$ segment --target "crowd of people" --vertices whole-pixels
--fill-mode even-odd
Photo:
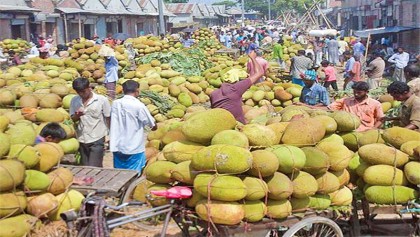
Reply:
[[[363,131],[381,127],[385,121],[393,121],[406,128],[420,131],[420,62],[409,64],[409,55],[401,46],[392,54],[388,47],[372,48],[368,54],[366,43],[360,39],[348,43],[341,37],[310,37],[299,31],[291,31],[290,36],[292,41],[301,44],[303,49],[297,51],[297,55],[291,58],[289,65],[284,58],[284,37],[286,32],[281,29],[263,28],[237,29],[215,28],[214,32],[218,40],[227,48],[237,47],[243,54],[249,55],[249,61],[246,66],[249,75],[247,79],[233,82],[225,82],[210,95],[211,108],[223,108],[231,112],[240,123],[247,123],[242,108],[242,95],[253,85],[264,81],[269,67],[267,52],[261,49],[271,48],[273,53],[269,56],[278,62],[280,68],[290,71],[291,82],[302,86],[300,100],[294,104],[318,109],[335,111],[340,110],[347,111],[359,117],[361,124],[356,131]],[[95,93],[86,78],[76,78],[71,85],[77,93],[70,104],[70,115],[76,126],[76,132],[80,147],[81,165],[102,167],[106,138],[109,137],[109,148],[113,154],[114,168],[134,169],[141,172],[146,163],[144,128],[149,127],[153,130],[157,128],[155,120],[145,105],[136,98],[139,94],[139,83],[129,80],[122,84],[124,96],[115,100],[115,89],[118,78],[118,62],[112,48],[118,45],[124,44],[124,40],[114,39],[110,36],[102,40],[95,36],[91,41],[102,46],[99,54],[104,56],[106,73],[104,82],[108,92],[107,97]],[[395,65],[393,81],[387,88],[387,92],[396,100],[402,102],[402,108],[398,117],[385,117],[380,102],[368,96],[369,91],[381,85],[387,62]],[[45,58],[50,57],[64,58],[69,56],[67,50],[73,44],[53,46],[53,40],[40,38],[38,42],[33,43],[29,54]],[[55,123],[51,123],[42,130],[36,142],[48,141],[57,142],[65,138],[62,128]],[[331,101],[330,89],[338,91],[341,72],[343,76],[343,89],[353,90],[353,96]],[[169,36],[182,43],[186,47],[190,47],[196,43],[188,34]],[[14,66],[21,64],[19,56],[9,51]],[[124,45],[133,59],[137,52],[129,45]],[[168,40],[167,36],[161,35],[161,40]],[[111,105],[109,99],[114,99]],[[77,38],[76,43],[81,41]]]

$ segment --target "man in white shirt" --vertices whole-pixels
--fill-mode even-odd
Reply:
[[[406,80],[404,74],[404,69],[407,65],[409,61],[409,54],[405,52],[404,51],[403,47],[399,47],[398,50],[398,52],[392,55],[387,61],[395,64],[395,68],[394,72],[393,77],[394,80],[399,81],[406,82]]]
[[[110,143],[110,151],[113,152],[114,162],[114,168],[129,169],[138,171],[140,174],[146,164],[145,147],[145,140],[144,127],[148,126],[154,130],[157,128],[155,121],[145,105],[136,98],[139,96],[139,84],[135,81],[129,80],[122,84],[124,95],[124,97],[113,101],[111,112]]]
[[[110,119],[111,107],[107,98],[101,95],[95,94],[89,86],[89,81],[85,78],[78,78],[73,81],[73,89],[77,92],[78,96],[76,96],[71,100],[70,111],[70,115],[72,119],[76,124],[76,132],[77,138],[80,143],[79,151],[81,156],[81,165],[88,166],[102,167],[102,163],[104,154],[104,149],[105,137],[108,131]]]

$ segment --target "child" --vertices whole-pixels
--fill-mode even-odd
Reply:
[[[59,143],[59,142],[67,137],[67,135],[65,131],[58,123],[52,122],[44,126],[40,133],[36,138],[35,143],[37,144],[43,142],[48,142]]]
[[[334,90],[337,91],[338,91],[335,68],[331,65],[330,65],[329,61],[325,60],[324,59],[321,63],[322,69],[321,69],[325,74],[324,88],[328,89],[330,85],[331,85]]]

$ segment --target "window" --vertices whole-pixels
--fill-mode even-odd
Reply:
[[[118,21],[118,33],[123,33],[123,23],[121,19],[119,20]]]
[[[137,23],[137,27],[136,32],[137,30],[137,36],[144,35],[144,24],[142,23]]]

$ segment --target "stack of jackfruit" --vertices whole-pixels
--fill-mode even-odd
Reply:
[[[63,141],[58,144],[49,142],[43,142],[35,145],[35,138],[42,125],[36,129],[34,124],[29,121],[22,118],[15,121],[9,121],[10,114],[0,115],[0,149],[0,236],[27,236],[31,230],[35,230],[39,225],[41,219],[60,220],[60,213],[73,209],[78,210],[84,197],[79,191],[68,189],[73,182],[73,175],[71,171],[62,167],[57,167],[64,154],[73,153],[77,151],[79,144],[77,140],[73,138]],[[72,132],[68,126],[66,132]]]
[[[173,185],[192,185],[194,189],[192,198],[188,200],[187,205],[195,210],[199,217],[206,220],[210,217],[214,223],[232,225],[237,224],[243,220],[251,222],[260,220],[264,217],[275,218],[284,218],[296,212],[304,212],[308,210],[324,210],[334,206],[349,206],[353,198],[352,191],[346,187],[350,180],[353,171],[348,165],[359,157],[351,143],[357,133],[353,131],[360,126],[360,120],[352,114],[342,111],[332,113],[295,106],[289,106],[277,114],[268,113],[268,109],[264,106],[248,110],[245,115],[251,123],[239,126],[232,115],[224,109],[214,109],[196,112],[189,115],[185,122],[178,120],[168,120],[158,126],[157,130],[150,133],[146,152],[149,156],[149,164],[145,171],[149,183],[138,186],[135,191],[134,198],[145,201],[144,196],[152,190],[168,189]],[[400,188],[409,194],[401,198],[395,191],[377,192],[388,188],[375,185],[367,189],[368,200],[377,203],[383,203],[382,198],[392,198],[394,194],[405,201],[416,198],[418,194],[415,190],[408,187]],[[377,152],[376,143],[366,152],[361,148],[360,157],[369,157],[381,161],[383,154]],[[418,174],[412,172],[410,167],[419,164],[416,162],[409,165],[405,174],[408,180],[418,179]],[[384,136],[399,139],[405,133],[391,134],[389,129],[385,131]],[[413,132],[407,140],[419,140],[419,133]],[[165,204],[167,200],[157,199],[151,203],[157,205]],[[407,163],[408,155],[399,151],[398,156],[404,156]],[[374,172],[387,172],[373,168]],[[399,171],[396,178],[402,178]],[[370,197],[371,193],[376,193],[375,197]],[[397,163],[398,168],[404,163]]]

